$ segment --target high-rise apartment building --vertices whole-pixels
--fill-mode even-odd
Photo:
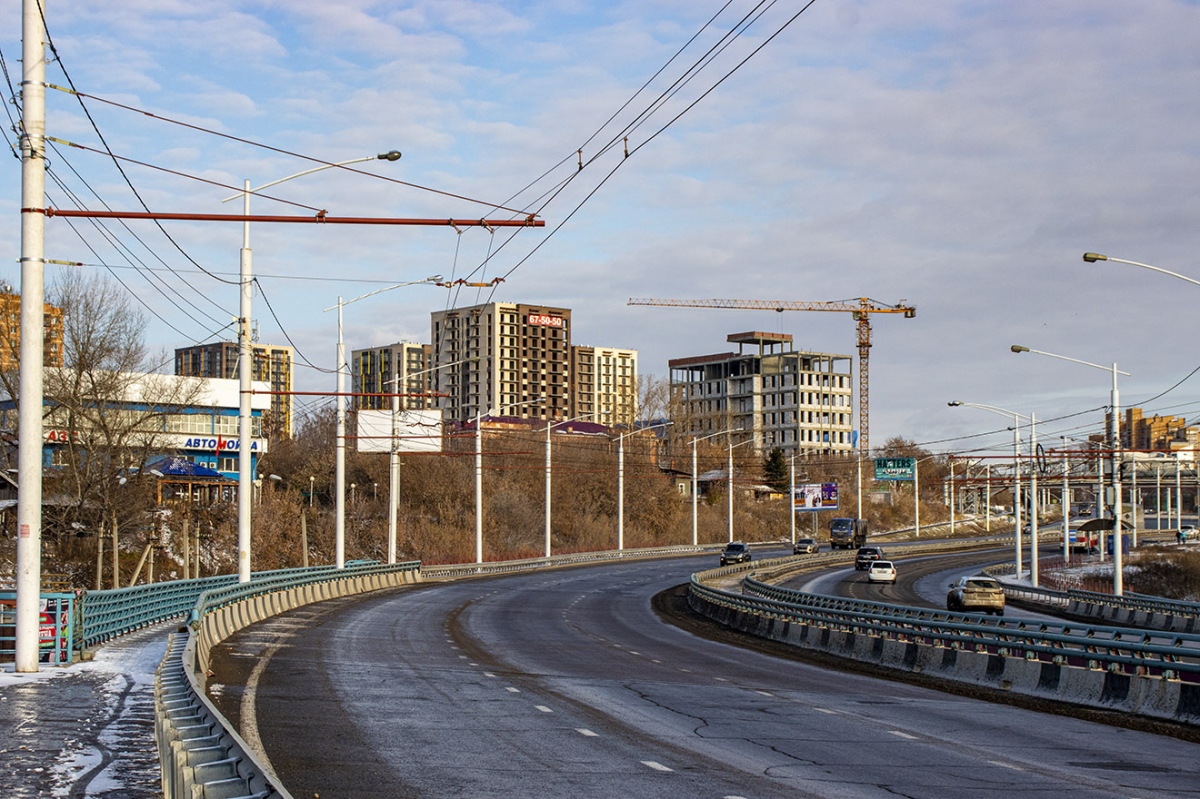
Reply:
[[[383,346],[352,350],[350,363],[354,392],[360,394],[380,394],[396,392],[408,394],[399,398],[399,408],[404,409],[424,409],[436,407],[430,392],[430,345],[405,342],[399,342]],[[354,406],[363,409],[392,409],[391,399],[383,396],[356,396]],[[399,388],[393,388],[397,383],[397,375]]]
[[[609,426],[631,426],[637,420],[638,410],[637,350],[583,346],[573,346],[572,350],[571,389],[572,407],[571,416]]]
[[[786,453],[848,452],[856,446],[852,422],[854,381],[850,373],[850,355],[794,351],[790,334],[749,332],[729,335],[726,340],[739,345],[739,351],[669,360],[671,396],[676,411],[675,430],[688,436],[703,436],[722,431],[733,431],[742,441],[752,436],[759,455],[778,447]]]
[[[20,342],[20,295],[12,292],[10,287],[4,285],[0,291],[0,371],[6,371],[14,368],[19,364]],[[44,307],[44,337],[43,354],[45,366],[61,367],[63,363],[63,313],[61,308],[46,303]]]
[[[490,414],[552,420],[569,418],[571,410],[571,311],[566,308],[498,302],[432,313],[431,318],[432,362],[431,389],[446,396],[438,398],[438,407],[444,408],[447,420],[468,422],[476,417]]]
[[[252,344],[253,361],[251,379],[268,383],[272,392],[270,411],[264,415],[263,428],[268,437],[281,436],[290,439],[293,431],[293,406],[292,391],[294,362],[293,349],[289,346]],[[175,374],[182,375],[230,379],[238,379],[238,344],[233,342],[219,342],[210,344],[175,349]]]

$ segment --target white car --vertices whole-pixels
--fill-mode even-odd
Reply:
[[[895,566],[892,561],[882,560],[872,561],[867,569],[867,579],[869,583],[895,583],[897,575]]]

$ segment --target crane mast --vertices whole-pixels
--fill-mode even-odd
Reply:
[[[645,299],[631,298],[627,305],[730,309],[746,310],[799,311],[842,312],[850,313],[857,324],[857,345],[859,360],[859,450],[869,452],[869,352],[872,345],[872,332],[870,315],[879,313],[902,314],[906,319],[915,317],[915,307],[907,305],[904,300],[894,305],[876,301],[866,297],[856,299],[824,302],[812,301],[748,300],[726,299]]]

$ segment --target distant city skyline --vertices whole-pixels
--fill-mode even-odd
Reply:
[[[862,297],[917,307],[914,320],[875,318],[870,387],[872,445],[900,435],[939,452],[1011,446],[1002,418],[945,404],[954,399],[1037,414],[1040,439],[1100,432],[1110,387],[1102,371],[1009,351],[1015,343],[1121,369],[1121,405],[1194,423],[1200,416],[1194,347],[1200,287],[1130,266],[1082,261],[1085,250],[1135,260],[1200,279],[1195,237],[1200,64],[1193,58],[1200,6],[1181,0],[1055,4],[976,0],[912,5],[870,0],[820,1],[788,23],[802,3],[779,3],[697,73],[687,72],[751,6],[738,1],[706,27],[720,3],[494,4],[384,2],[362,7],[295,5],[255,7],[223,0],[193,6],[60,0],[45,9],[55,53],[46,78],[86,96],[47,91],[51,205],[140,210],[239,214],[244,179],[257,186],[312,167],[317,161],[334,162],[396,149],[403,157],[314,174],[267,190],[251,201],[251,213],[444,219],[538,213],[547,227],[522,230],[253,224],[249,235],[257,277],[253,314],[263,340],[296,347],[296,389],[333,392],[337,299],[435,274],[487,287],[414,285],[361,301],[344,333],[348,349],[427,339],[431,312],[494,301],[572,308],[572,344],[638,349],[640,374],[666,379],[668,359],[727,351],[726,334],[750,330],[792,334],[797,349],[855,354],[855,323],[839,314],[629,307],[629,297],[831,301]],[[63,269],[109,269],[147,308],[151,351],[233,339],[241,224],[174,222],[106,225],[107,237],[83,221],[49,218],[46,258],[85,265],[47,267],[48,280]],[[0,243],[12,257],[0,276],[19,291],[19,160],[7,160]],[[0,7],[0,47],[15,88],[20,54],[19,3]]]

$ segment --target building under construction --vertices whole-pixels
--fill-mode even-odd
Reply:
[[[745,440],[752,434],[756,451],[760,456],[777,447],[790,455],[853,451],[856,444],[853,426],[853,381],[850,355],[797,351],[792,349],[792,335],[761,332],[730,334],[726,341],[737,344],[739,351],[669,360],[669,378],[677,431],[691,437],[701,437],[724,431],[733,431],[735,440]]]

